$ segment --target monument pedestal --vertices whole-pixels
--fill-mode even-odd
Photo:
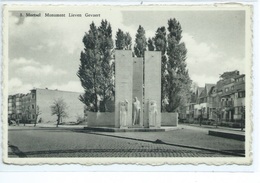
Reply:
[[[143,126],[139,125],[133,125],[128,128],[145,128]]]

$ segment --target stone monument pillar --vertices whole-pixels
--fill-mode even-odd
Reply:
[[[144,127],[160,127],[161,125],[161,52],[150,51],[146,51],[145,54],[145,73],[144,77],[145,91],[145,95],[144,93],[145,98],[144,115]]]
[[[133,97],[134,102],[136,97],[139,102],[140,102],[140,108],[139,115],[138,117],[137,111],[134,111],[135,107],[135,105],[133,105],[133,122],[133,126],[138,126],[143,127],[143,58],[139,58],[135,57],[133,59]],[[134,118],[137,118],[135,117],[139,118],[136,121]]]
[[[122,127],[126,128],[127,127],[132,126],[132,115],[133,87],[133,62],[132,51],[126,50],[116,50],[115,53],[115,127],[117,128]],[[126,101],[128,102],[128,107],[127,112],[124,111],[121,104]],[[125,125],[123,122],[127,123]],[[121,117],[121,121],[120,120],[120,116]],[[123,123],[123,124],[119,124],[121,123],[119,122]]]

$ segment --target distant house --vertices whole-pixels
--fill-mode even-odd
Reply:
[[[35,120],[43,122],[54,122],[57,120],[57,116],[51,114],[51,109],[50,107],[56,99],[62,98],[68,107],[67,109],[68,117],[63,119],[63,122],[76,122],[78,117],[84,117],[84,104],[78,99],[81,93],[75,92],[55,90],[46,89],[42,89],[36,88],[38,89],[32,89],[30,93],[24,94],[9,95],[8,100],[8,115],[9,119],[20,120],[24,120],[29,123],[34,123]],[[36,120],[37,114],[37,110],[39,110],[40,114]],[[14,100],[17,101],[14,106]]]
[[[205,84],[205,87],[201,88],[198,88],[197,103],[195,106],[195,118],[197,118],[201,117],[203,119],[208,119],[212,108],[212,99],[210,95],[210,93],[212,89],[215,85],[216,84]]]
[[[203,87],[198,87],[195,93],[195,99],[190,100],[187,106],[186,110],[187,118],[189,118],[189,121],[195,120],[200,118],[204,120],[213,121],[220,120],[224,122],[241,122],[245,117],[245,75],[243,74],[240,75],[238,71],[232,71],[230,72],[226,72],[221,75],[221,79],[215,84],[207,84]]]
[[[194,117],[195,113],[196,97],[196,93],[192,93],[190,99],[189,97],[189,101],[187,105],[186,106],[186,118],[188,121],[192,121],[193,120],[195,116]]]
[[[198,119],[201,113],[200,99],[200,95],[201,96],[204,89],[203,87],[198,87],[196,91],[195,100],[196,104],[194,106],[194,119]]]
[[[22,97],[25,95],[21,94],[17,94],[13,95],[9,95],[8,98],[8,119],[13,120],[21,120],[22,118]]]

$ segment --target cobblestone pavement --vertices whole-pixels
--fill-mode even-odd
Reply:
[[[245,142],[244,142],[237,140],[218,137],[208,135],[208,130],[210,129],[203,128],[184,125],[179,125],[179,127],[174,130],[170,131],[162,132],[158,132],[150,133],[152,132],[122,133],[98,133],[101,134],[111,136],[115,136],[127,138],[147,140],[154,141],[158,140],[165,143],[172,144],[187,146],[192,147],[204,148],[209,149],[213,149],[219,151],[231,152],[235,153],[244,154],[245,152]]]
[[[124,135],[128,134],[135,137],[147,135],[151,137],[157,138],[158,135],[162,137],[164,133],[167,138],[167,134],[171,134],[175,131],[167,132],[148,132],[112,133],[108,134],[104,133],[92,133],[81,130],[75,129],[50,128],[16,127],[15,129],[9,128],[8,141],[9,146],[8,151],[9,157],[226,157],[231,155],[221,153],[191,148],[180,147],[173,145],[161,144],[160,141],[152,141],[137,139],[130,139],[124,138]],[[120,135],[122,136],[115,136]]]

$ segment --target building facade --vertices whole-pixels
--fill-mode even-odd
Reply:
[[[57,122],[57,115],[52,115],[51,108],[55,100],[62,99],[65,103],[67,107],[66,111],[69,117],[63,118],[62,122],[76,122],[79,117],[82,118],[84,117],[84,104],[78,99],[81,93],[65,91],[45,89],[40,89],[36,88],[38,89],[33,89],[29,92],[31,93],[23,94],[9,95],[8,100],[8,119],[13,120],[17,122],[33,123],[38,122]]]
[[[190,102],[187,106],[186,112],[188,117],[187,121],[202,120],[212,121],[233,122],[244,122],[245,118],[245,75],[241,74],[237,71],[233,71],[231,72],[227,72],[222,75],[223,77],[215,84],[205,84],[204,88],[198,87],[195,93],[195,100],[190,101]],[[191,119],[192,115],[194,117]]]
[[[22,118],[22,99],[24,95],[22,94],[14,94],[16,95],[12,95],[8,96],[8,119],[15,120],[21,120]]]

